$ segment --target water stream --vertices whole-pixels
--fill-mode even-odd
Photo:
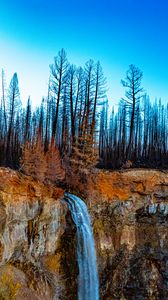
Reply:
[[[68,204],[71,214],[73,220],[76,226],[77,230],[77,259],[79,271],[78,282],[78,300],[99,300],[99,284],[97,268],[96,259],[96,254],[93,234],[91,224],[90,218],[86,204],[78,197],[72,194],[66,193],[65,195],[65,199]]]

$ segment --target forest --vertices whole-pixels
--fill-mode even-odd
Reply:
[[[125,97],[119,101],[117,108],[109,107],[107,96],[107,82],[100,63],[92,60],[87,61],[84,67],[77,67],[69,63],[65,50],[61,48],[50,67],[50,74],[46,96],[42,100],[40,107],[34,108],[29,97],[26,107],[21,103],[17,73],[14,73],[8,88],[6,84],[4,69],[2,70],[0,94],[1,98],[0,107],[0,165],[23,170],[28,173],[34,173],[33,167],[35,163],[38,169],[48,167],[48,176],[50,180],[56,167],[59,180],[63,175],[60,166],[60,162],[66,165],[68,161],[72,159],[82,163],[85,167],[94,166],[107,169],[138,167],[157,168],[168,168],[168,106],[159,101],[149,99],[142,86],[143,73],[136,65],[130,65],[121,83],[125,90]]]

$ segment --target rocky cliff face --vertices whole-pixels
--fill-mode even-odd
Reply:
[[[0,169],[0,299],[29,299],[33,300],[40,299],[65,299],[70,284],[75,293],[76,289],[73,278],[73,274],[75,274],[75,243],[71,242],[75,240],[75,229],[68,212],[67,207],[61,200],[63,196],[63,190],[57,188],[46,186],[32,180],[31,178],[19,175],[16,172],[5,169]],[[68,255],[70,255],[74,263],[72,265],[72,274],[67,274],[68,264],[70,260]]]
[[[99,172],[92,182],[93,188],[90,188],[91,192],[87,197],[92,202],[91,209],[95,238],[97,246],[101,293],[101,299],[126,299],[130,300],[137,299],[168,299],[168,174],[163,172],[142,170],[132,170],[121,172]]]
[[[84,173],[82,177],[78,177],[79,182],[71,179],[70,186],[72,190],[85,199],[91,214],[96,245],[100,282],[100,292],[102,300],[145,299],[168,299],[168,173],[151,170],[132,170],[117,172],[106,172],[93,170],[90,174]],[[76,299],[78,270],[76,260],[76,230],[66,204],[62,200],[64,191],[59,188],[49,187],[34,181],[30,178],[6,169],[0,169],[0,295],[0,299],[29,299],[33,300],[54,299]]]
[[[75,180],[71,182],[71,187],[86,199],[92,217],[93,227],[97,250],[100,281],[100,292],[102,300],[121,300],[125,299],[129,300],[152,299],[168,299],[168,196],[168,172],[158,171],[154,170],[134,169],[110,172],[106,171],[99,171],[95,169],[90,173],[86,170],[82,170],[80,175],[75,175]]]

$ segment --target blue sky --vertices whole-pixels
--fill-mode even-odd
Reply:
[[[168,1],[134,0],[106,0],[102,1],[88,0],[45,0],[31,0],[27,1],[19,0],[0,0],[0,68],[5,68],[7,84],[8,84],[13,73],[17,70],[22,101],[26,102],[29,94],[34,105],[40,103],[42,96],[47,95],[47,86],[49,74],[49,64],[53,63],[53,58],[62,47],[66,50],[70,62],[78,65],[82,65],[89,59],[100,60],[109,86],[108,96],[111,103],[116,104],[120,98],[124,95],[124,90],[119,81],[125,77],[125,73],[131,63],[136,64],[143,72],[143,86],[152,99],[161,97],[164,102],[168,102],[168,36],[167,32],[168,28]]]

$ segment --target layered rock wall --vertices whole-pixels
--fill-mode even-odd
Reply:
[[[73,235],[73,225],[70,218],[71,225],[67,226],[68,214],[67,206],[62,202],[63,190],[50,186],[46,186],[25,176],[21,175],[16,172],[6,169],[0,169],[0,299],[54,299],[63,299],[61,295],[66,295],[66,290],[67,286],[65,281],[66,261],[65,255],[68,250],[72,252],[72,249],[66,249],[68,241],[64,236],[66,231]]]
[[[168,173],[152,170],[131,170],[120,172],[99,172],[93,179],[87,192],[92,191],[87,196],[91,204],[90,209],[92,216],[95,237],[97,248],[100,279],[101,299],[105,300],[120,299],[134,300],[145,299],[157,299],[164,300],[168,299]]]
[[[91,215],[96,246],[100,283],[100,300],[124,300],[156,299],[164,300],[168,299],[168,173],[154,170],[132,170],[108,172],[95,170],[85,172],[76,178],[71,177],[69,181],[70,190],[82,197],[87,204]],[[62,201],[64,192],[62,189],[42,184],[18,173],[7,169],[0,169],[0,299],[35,300],[65,299],[72,300],[77,300],[77,282],[78,270],[76,258],[76,230],[66,204]]]

